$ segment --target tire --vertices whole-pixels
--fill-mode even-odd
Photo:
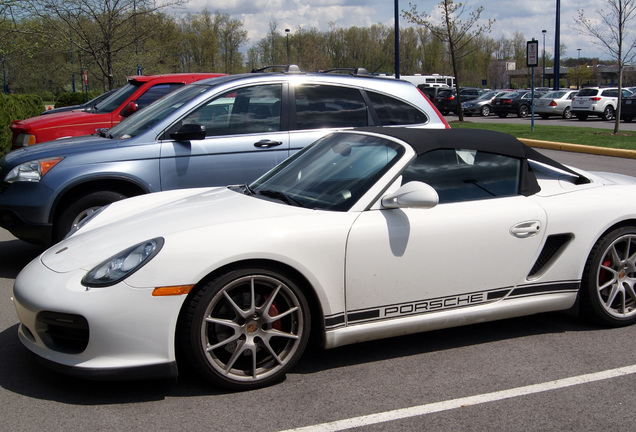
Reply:
[[[517,115],[520,118],[524,118],[528,116],[530,112],[529,107],[526,105],[521,105],[518,110]]]
[[[128,197],[116,191],[96,191],[83,195],[79,196],[65,209],[61,212],[54,222],[53,231],[53,241],[56,242],[60,241],[82,220],[101,207]]]
[[[180,350],[193,369],[215,385],[232,390],[249,390],[266,386],[283,379],[286,373],[297,361],[306,347],[310,331],[310,315],[307,299],[294,281],[275,271],[265,268],[248,268],[231,271],[208,282],[187,301],[181,315],[178,329]]]
[[[608,121],[613,119],[614,117],[614,110],[612,106],[608,105],[604,110],[603,113],[603,117],[602,115],[603,120],[607,120]]]
[[[603,325],[615,327],[630,325],[636,322],[636,227],[630,226],[616,229],[603,236],[596,244],[592,250],[586,263],[582,279],[581,294],[581,300],[582,312],[590,318]]]
[[[576,114],[577,119],[581,121],[585,121],[587,119],[588,115],[586,114]]]
[[[483,105],[480,111],[481,116],[486,117],[487,117],[490,115],[491,111],[490,106],[488,105]]]
[[[506,118],[508,114],[509,113],[498,113],[498,115],[497,113],[498,117],[502,118]]]
[[[562,118],[565,119],[571,119],[573,115],[572,116],[571,109],[568,107],[566,107],[563,112],[562,114]]]

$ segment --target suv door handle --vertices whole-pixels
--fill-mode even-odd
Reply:
[[[274,147],[278,146],[282,144],[282,142],[272,140],[264,139],[255,143],[254,142],[254,146],[260,148],[267,148]]]

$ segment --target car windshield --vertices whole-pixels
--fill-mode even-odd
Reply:
[[[550,92],[542,96],[542,98],[547,99],[559,99],[565,96],[566,92],[564,91],[552,91],[554,92]]]
[[[499,93],[497,92],[487,92],[474,99],[477,100],[489,100],[496,96]]]
[[[359,133],[340,133],[327,136],[296,154],[262,177],[251,184],[245,191],[271,199],[272,198],[307,208],[322,210],[348,211],[388,169],[395,164],[404,151],[404,147],[387,139]]]
[[[183,87],[172,92],[131,116],[127,118],[112,128],[107,131],[108,138],[125,139],[136,136],[149,129],[155,124],[169,115],[190,100],[196,97],[200,94],[210,89],[210,85],[203,85],[191,84]]]
[[[111,113],[116,109],[138,89],[141,83],[129,83],[124,86],[112,94],[107,98],[95,106],[94,111],[96,113]]]

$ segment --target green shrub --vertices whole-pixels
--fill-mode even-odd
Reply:
[[[8,95],[0,94],[0,157],[7,153],[10,149],[11,145],[11,132],[9,128],[10,123],[14,120],[25,119],[39,115],[44,109],[44,105],[41,97],[36,95]]]
[[[87,94],[83,92],[69,93],[62,93],[59,97],[55,104],[55,108],[73,105],[83,104],[89,100],[94,98],[101,94],[101,92],[93,91],[89,91],[87,100]]]

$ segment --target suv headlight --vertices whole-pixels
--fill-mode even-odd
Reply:
[[[81,282],[85,287],[106,287],[114,285],[131,275],[150,261],[161,249],[164,243],[164,239],[160,237],[154,239],[148,240],[131,247],[108,259],[95,267],[84,276]]]
[[[31,161],[21,164],[15,167],[5,176],[4,181],[8,183],[21,182],[39,182],[44,175],[52,168],[64,158],[62,157],[53,158]]]

